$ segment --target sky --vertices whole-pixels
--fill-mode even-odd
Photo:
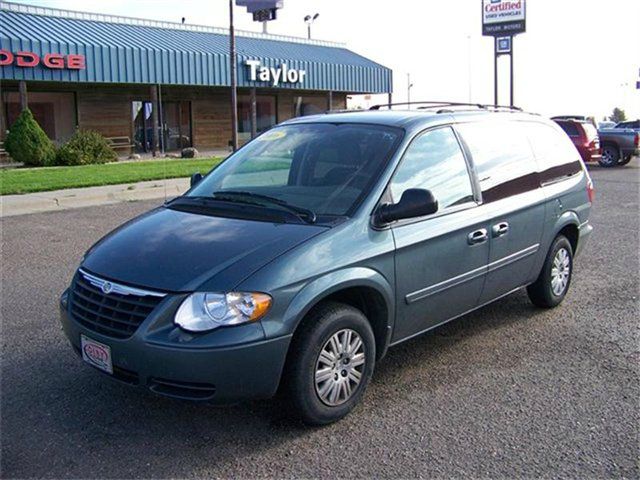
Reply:
[[[307,32],[304,15],[320,13],[312,28],[312,38],[342,42],[350,49],[392,69],[394,77],[393,101],[400,102],[407,100],[407,74],[411,74],[411,100],[441,100],[467,102],[493,103],[493,39],[481,35],[481,0],[284,0],[284,8],[278,12],[278,19],[268,23],[268,33],[305,37]],[[616,107],[624,108],[629,118],[640,118],[640,91],[635,88],[640,78],[640,0],[527,0],[527,32],[516,37],[514,43],[515,104],[527,110],[549,116],[567,114],[595,116],[599,121]],[[17,2],[49,7],[179,22],[185,16],[186,23],[228,27],[228,0],[23,0]],[[509,66],[507,57],[501,57],[499,64],[499,104],[509,104]],[[235,7],[236,29],[262,31],[262,24],[254,22],[243,7]],[[354,97],[349,104],[366,106],[377,101],[386,101],[386,96],[369,99]]]

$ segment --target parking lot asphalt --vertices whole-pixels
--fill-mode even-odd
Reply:
[[[361,406],[341,422],[324,428],[307,428],[290,418],[278,402],[268,401],[218,407],[168,400],[113,382],[78,360],[58,326],[57,302],[85,250],[101,236],[124,221],[156,205],[158,201],[129,203],[7,218],[2,219],[1,312],[2,316],[1,411],[1,477],[98,478],[165,477],[439,477],[510,478],[514,477],[639,478],[640,427],[639,236],[639,163],[637,159],[622,169],[590,169],[597,189],[592,219],[595,230],[583,256],[577,260],[571,291],[561,307],[546,311],[535,309],[521,291],[434,331],[393,348],[377,368]]]

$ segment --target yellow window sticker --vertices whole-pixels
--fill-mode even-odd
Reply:
[[[266,141],[272,141],[280,139],[285,137],[286,136],[286,132],[282,130],[275,130],[267,132],[266,133],[258,137],[257,140]]]

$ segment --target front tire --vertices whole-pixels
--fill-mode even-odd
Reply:
[[[558,235],[552,244],[538,279],[532,284],[527,287],[527,292],[530,299],[533,304],[539,307],[546,308],[551,308],[555,307],[561,303],[568,292],[571,281],[573,266],[573,250],[571,245],[567,238],[562,235]]]
[[[294,337],[285,373],[285,391],[297,414],[306,423],[312,425],[324,425],[335,422],[348,414],[360,401],[373,374],[376,355],[374,334],[367,319],[361,311],[348,305],[335,302],[324,302],[312,310],[305,319]]]
[[[606,168],[613,167],[619,164],[620,154],[618,148],[611,145],[607,145],[603,147],[601,158],[598,161],[599,165]]]

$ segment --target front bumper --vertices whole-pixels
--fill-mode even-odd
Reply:
[[[277,391],[291,336],[285,336],[273,339],[264,339],[262,332],[260,339],[242,343],[242,339],[258,336],[253,329],[260,326],[233,327],[197,336],[189,335],[172,326],[158,327],[162,322],[161,314],[151,315],[129,339],[116,339],[100,334],[81,325],[76,321],[63,301],[60,305],[60,316],[63,329],[76,353],[80,355],[80,334],[110,346],[113,365],[113,375],[105,374],[124,383],[148,389],[157,394],[176,398],[225,404],[247,399],[272,397]],[[236,344],[222,346],[221,341]]]

